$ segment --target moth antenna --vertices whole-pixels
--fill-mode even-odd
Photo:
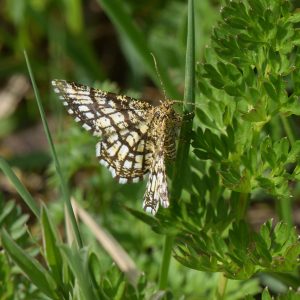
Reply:
[[[186,104],[191,105],[195,106],[193,107],[201,108],[199,104],[190,102],[189,102],[185,103]],[[170,100],[174,103],[178,103],[182,105],[184,104],[183,102],[182,100]]]
[[[163,92],[165,100],[167,100],[166,92],[165,87],[162,80],[160,73],[158,69],[158,67],[156,59],[153,53],[152,52],[150,53],[153,59],[155,67],[156,72],[160,82]]]
[[[158,69],[158,67],[156,59],[153,53],[152,52],[150,53],[153,59],[155,67],[156,72],[160,82],[163,92],[165,100],[167,100],[168,99],[166,93],[165,87],[162,80],[160,73]],[[181,103],[183,106],[183,102],[180,100],[172,100],[173,103]],[[197,105],[197,104],[189,102],[190,103],[185,103],[191,105],[192,105],[199,108],[201,107]]]

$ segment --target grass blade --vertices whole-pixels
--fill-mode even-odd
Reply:
[[[82,293],[82,299],[91,300],[97,299],[94,290],[92,286],[92,281],[90,277],[88,262],[88,254],[86,249],[76,250],[78,249],[70,248],[62,245],[61,249],[65,259],[66,260],[76,279],[79,287]]]
[[[32,197],[30,193],[28,191],[15,174],[9,165],[5,160],[4,158],[0,157],[0,167],[5,175],[7,176],[16,189],[19,194],[25,202],[27,205],[35,215],[38,219],[40,217],[39,210],[39,209],[35,201]]]
[[[43,234],[42,234],[47,264],[52,272],[55,281],[59,284],[63,282],[62,277],[62,266],[63,262],[61,254],[59,249],[57,245],[60,241],[60,240],[49,217],[46,207],[43,207],[41,216],[42,230]]]
[[[1,239],[3,247],[14,261],[38,288],[44,293],[52,299],[58,299],[53,292],[51,292],[55,290],[55,283],[46,269],[43,268],[36,260],[31,257],[21,248],[13,241],[5,230],[1,230]]]
[[[103,228],[97,224],[87,212],[76,203],[76,201],[72,201],[72,204],[75,208],[79,216],[82,221],[91,231],[102,246],[105,251],[109,254],[116,264],[120,269],[127,277],[130,282],[136,287],[138,280],[141,273],[137,268],[136,264],[113,236]]]
[[[184,109],[184,113],[191,113],[195,107],[191,103],[195,103],[195,39],[194,16],[194,0],[189,0],[188,5],[188,24],[186,57],[185,76]],[[192,118],[183,123],[181,128],[176,158],[172,183],[171,200],[171,204],[174,208],[179,200],[183,184],[183,178],[187,166],[186,161],[188,156],[189,150],[190,133],[192,129]],[[162,265],[161,266],[159,289],[166,289],[167,285],[167,280],[173,242],[173,236],[166,236],[165,240]]]
[[[71,220],[72,228],[74,232],[76,239],[77,245],[82,249],[83,245],[78,226],[75,217],[71,204],[70,199],[70,195],[68,187],[63,176],[61,168],[58,159],[54,145],[50,132],[46,119],[45,113],[42,105],[37,87],[35,81],[28,57],[26,51],[24,51],[24,54],[28,70],[33,87],[38,106],[40,113],[43,125],[45,132],[55,165],[56,171],[58,175],[65,204],[67,208],[68,213]]]

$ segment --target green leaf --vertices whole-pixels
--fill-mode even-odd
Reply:
[[[271,141],[270,137],[266,137],[263,141],[260,146],[261,157],[263,162],[268,162],[268,163],[273,169],[276,165],[276,163],[277,157],[276,159],[276,154],[273,149],[272,141]]]
[[[42,229],[43,233],[42,234],[46,259],[48,265],[55,280],[58,285],[63,283],[62,274],[63,266],[63,262],[62,258],[58,244],[60,241],[60,239],[56,232],[55,233],[54,227],[49,217],[46,207],[43,207],[41,217]]]
[[[139,211],[141,210],[136,210],[126,206],[124,206],[126,210],[132,214],[132,215],[140,220],[146,224],[150,225],[153,228],[159,228],[160,226],[158,219],[153,217],[146,213]]]
[[[294,144],[293,144],[291,149],[289,153],[288,152],[287,163],[291,163],[298,162],[300,158],[300,141],[298,140],[297,142],[296,140]]]
[[[290,145],[288,139],[285,137],[281,139],[274,144],[273,148],[276,154],[277,158],[277,163],[285,163],[287,159]]]
[[[288,23],[289,22],[296,23],[300,22],[300,14],[299,12],[294,14],[293,14],[287,18]]]
[[[4,229],[1,229],[1,238],[3,247],[14,261],[22,270],[33,283],[46,295],[52,299],[59,299],[54,292],[56,288],[55,282],[47,270],[34,259],[31,257],[21,248],[13,241]]]
[[[264,88],[268,95],[272,100],[277,101],[278,97],[275,87],[273,86],[271,82],[266,81],[263,83],[264,87]]]
[[[284,115],[288,116],[293,114],[299,116],[300,114],[299,96],[295,95],[291,95],[287,100],[280,108],[280,113],[281,111]]]
[[[271,297],[267,288],[265,288],[262,294],[262,300],[272,300],[272,297]]]
[[[70,248],[63,245],[61,246],[61,250],[63,254],[64,259],[67,261],[68,265],[72,271],[78,283],[78,286],[81,292],[82,299],[87,300],[92,300],[97,299],[92,283],[92,279],[89,272],[88,255],[88,251],[85,249],[78,250],[74,248]]]
[[[249,109],[248,111],[243,113],[242,116],[242,117],[245,121],[254,122],[266,122],[267,120],[266,112],[264,106],[262,102],[257,102],[257,103],[254,107]]]
[[[221,76],[217,70],[210,64],[204,64],[203,67],[206,72],[206,73],[205,77],[210,78],[212,85],[216,87],[217,88],[222,88],[224,84],[223,80]]]
[[[7,176],[14,186],[27,205],[35,215],[38,219],[39,215],[39,209],[37,205],[35,200],[33,199],[31,195],[18,178],[13,171],[6,161],[0,156],[0,167],[6,176]]]

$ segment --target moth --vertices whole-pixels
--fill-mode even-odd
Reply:
[[[95,136],[101,138],[96,145],[96,155],[100,163],[108,168],[114,178],[120,183],[140,182],[149,174],[143,201],[143,207],[146,212],[156,215],[159,205],[165,208],[169,206],[169,200],[165,161],[175,159],[176,149],[176,137],[181,117],[173,108],[174,101],[165,99],[157,105],[152,105],[148,102],[117,94],[100,90],[87,86],[63,80],[52,80],[54,90],[62,101],[67,110],[83,128],[90,132]]]

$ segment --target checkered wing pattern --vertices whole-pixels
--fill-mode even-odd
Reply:
[[[164,208],[169,206],[168,196],[167,179],[165,167],[165,158],[174,159],[176,149],[175,145],[176,129],[181,117],[173,110],[171,101],[166,101],[157,106],[153,106],[148,103],[128,97],[105,92],[82,85],[68,82],[63,80],[53,80],[54,90],[59,96],[68,111],[85,129],[102,138],[96,145],[96,154],[101,164],[106,166],[120,183],[137,182],[143,179],[146,174],[150,173],[144,197],[144,209],[153,214],[157,213],[159,202]]]
[[[120,96],[113,93],[109,93],[83,85],[72,83],[62,80],[53,80],[54,91],[57,93],[70,114],[87,130],[92,132],[96,136],[102,136],[102,140],[97,143],[96,148],[96,154],[101,164],[105,165],[111,172],[113,176],[121,183],[140,181],[149,170],[152,160],[152,149],[147,149],[148,120],[150,121],[149,115],[153,107],[146,102],[141,101],[125,96]]]
[[[167,179],[165,167],[165,160],[163,152],[159,150],[155,156],[152,163],[152,167],[150,168],[150,172],[149,177],[146,188],[146,193],[145,191],[143,206],[146,211],[154,215],[158,211],[159,203],[165,208],[169,206],[168,193]]]

